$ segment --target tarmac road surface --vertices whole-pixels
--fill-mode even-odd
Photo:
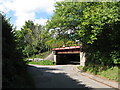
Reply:
[[[50,66],[34,65],[29,65],[28,70],[32,76],[35,83],[35,87],[38,88],[78,88],[93,89],[98,89],[102,88],[102,90],[106,88],[108,88],[108,90],[116,90],[106,85],[96,81],[84,76],[80,75],[80,73],[76,72],[75,67],[77,67],[77,65],[60,65]]]

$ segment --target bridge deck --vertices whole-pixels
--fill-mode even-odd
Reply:
[[[71,47],[65,47],[59,48],[55,48],[51,49],[54,51],[65,50],[75,49],[79,49],[81,47],[79,46],[69,46]]]
[[[56,48],[51,49],[57,53],[55,54],[75,54],[80,53],[80,46],[70,46],[72,47],[68,47]]]

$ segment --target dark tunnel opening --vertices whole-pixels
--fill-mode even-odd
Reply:
[[[57,55],[58,57],[57,61],[57,65],[68,65],[66,64],[79,65],[80,63],[80,54],[61,54]]]

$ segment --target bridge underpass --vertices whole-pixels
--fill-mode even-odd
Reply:
[[[76,65],[80,64],[80,55],[78,54],[58,54],[57,57],[58,59],[56,63],[59,65],[60,65],[63,64],[61,65],[70,64]]]
[[[85,54],[84,53],[80,51],[80,46],[70,46],[72,47],[67,47],[57,48],[53,48],[52,50],[54,54],[54,60],[56,63],[57,64],[80,64],[82,66],[86,65],[85,64]]]

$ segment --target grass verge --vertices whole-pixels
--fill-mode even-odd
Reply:
[[[57,64],[53,61],[47,60],[41,60],[43,61],[33,62],[35,61],[28,62],[28,64],[32,64],[39,65],[55,65]]]
[[[99,67],[95,67],[93,68],[92,66],[88,66],[82,67],[84,66],[78,66],[78,70],[79,69],[86,72],[92,73],[92,74],[101,76],[106,78],[112,80],[119,82],[120,82],[120,68],[117,66],[112,67],[108,68],[104,67],[101,67],[97,68]],[[95,70],[95,68],[96,68],[96,69]],[[105,69],[104,70],[104,68],[105,68]]]

